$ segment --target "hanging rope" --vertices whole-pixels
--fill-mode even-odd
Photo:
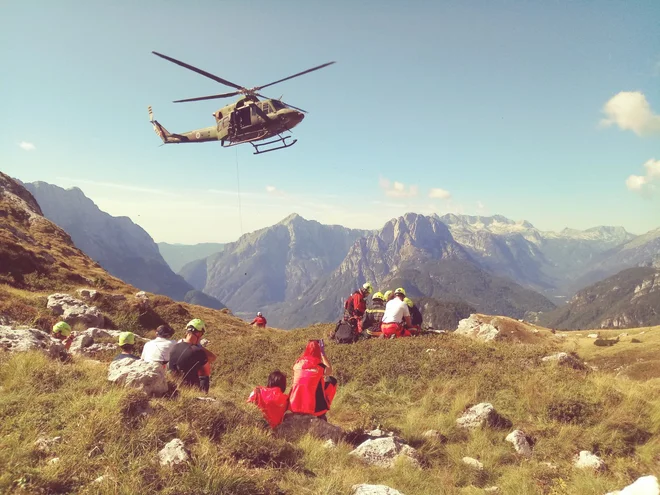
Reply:
[[[240,189],[239,167],[238,162],[238,149],[236,146],[235,150],[236,162],[237,185],[238,200],[239,214],[239,219],[240,229],[241,235],[243,235],[242,216],[241,202]]]

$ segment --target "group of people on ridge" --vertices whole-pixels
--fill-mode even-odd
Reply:
[[[287,381],[286,375],[277,369],[268,376],[267,386],[257,386],[250,394],[246,402],[255,403],[272,429],[277,427],[283,420],[285,414],[288,410],[293,414],[310,415],[325,420],[337,390],[337,380],[333,375],[333,368],[325,352],[324,340],[309,340],[306,347],[293,366],[293,377],[291,389],[286,395]],[[121,332],[118,337],[118,346],[122,351],[112,360],[129,359],[157,363],[176,376],[180,378],[183,384],[208,392],[210,383],[211,364],[218,358],[205,347],[209,343],[203,337],[206,331],[205,323],[200,319],[193,319],[187,324],[185,337],[177,341],[171,339],[175,332],[169,325],[162,325],[157,328],[155,338],[145,343],[139,357],[135,354],[136,346],[136,335],[129,331]],[[60,321],[52,327],[53,337],[63,342],[68,351],[76,335],[65,321]]]
[[[397,338],[418,335],[421,331],[422,315],[419,309],[410,298],[406,296],[405,289],[400,287],[394,290],[388,290],[384,293],[378,292],[374,293],[371,298],[371,306],[367,307],[366,299],[373,291],[372,285],[367,282],[347,298],[344,304],[344,313],[343,318],[337,325],[331,337],[339,343],[355,342],[360,339],[375,338]]]

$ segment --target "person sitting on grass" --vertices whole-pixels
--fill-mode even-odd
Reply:
[[[135,336],[132,332],[126,331],[120,334],[118,340],[118,344],[122,351],[121,353],[116,356],[113,360],[114,361],[127,358],[138,361],[139,357],[133,354],[134,350],[135,342]]]
[[[174,330],[168,325],[164,324],[159,326],[156,331],[156,338],[145,343],[141,355],[141,359],[147,362],[157,362],[165,367],[170,358],[170,353],[172,348],[175,344],[174,340],[170,340],[174,333]]]
[[[324,352],[324,344],[322,339],[309,341],[303,353],[298,359],[292,368],[294,373],[292,386],[289,396],[289,410],[296,414],[309,414],[327,421],[326,414],[329,410],[337,390],[337,380],[334,376],[331,364]]]
[[[286,376],[277,369],[268,376],[267,387],[258,386],[252,391],[247,400],[248,403],[254,403],[260,410],[272,429],[278,426],[282,421],[289,404],[289,396],[284,393],[286,389]]]
[[[205,392],[209,391],[210,364],[217,358],[214,354],[206,349],[201,343],[205,330],[205,323],[200,319],[193,319],[186,325],[186,337],[178,342],[172,347],[168,364],[169,371],[182,378],[184,384],[195,387],[197,387]]]
[[[72,332],[70,325],[63,321],[60,321],[53,326],[52,330],[53,338],[61,341],[64,345],[66,350],[68,351],[76,334]]]

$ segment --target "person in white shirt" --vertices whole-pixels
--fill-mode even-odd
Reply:
[[[381,330],[383,338],[392,338],[410,336],[410,334],[406,335],[405,328],[412,326],[409,308],[404,299],[406,296],[404,288],[397,288],[394,292],[394,297],[386,304],[381,326]]]
[[[170,358],[170,353],[172,348],[175,344],[175,341],[169,339],[174,335],[174,330],[168,325],[160,325],[156,331],[157,337],[154,339],[145,343],[141,356],[141,360],[149,362],[156,362],[166,366]]]

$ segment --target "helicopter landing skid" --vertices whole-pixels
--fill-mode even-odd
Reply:
[[[287,144],[286,140],[291,138],[291,135],[283,136],[279,135],[278,139],[273,140],[258,144],[251,142],[252,146],[255,148],[255,152],[252,154],[261,154],[280,149],[287,148],[293,145],[298,141],[295,139],[291,142]],[[260,147],[267,146],[276,143],[281,143],[283,145],[267,149],[261,150],[260,151]]]

